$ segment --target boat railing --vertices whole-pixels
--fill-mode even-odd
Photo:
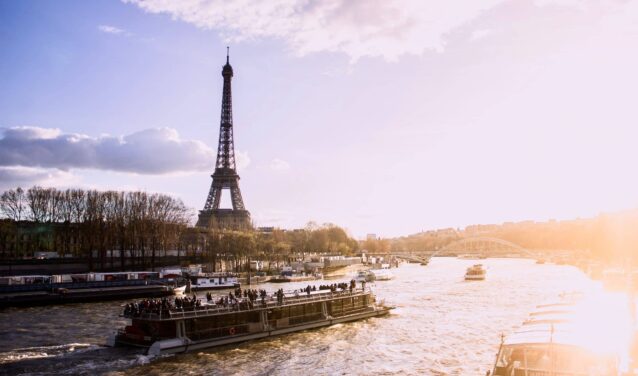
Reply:
[[[335,292],[327,291],[325,293],[315,294],[300,293],[296,296],[284,295],[283,302],[278,302],[276,296],[270,296],[263,303],[259,298],[252,303],[252,305],[247,305],[248,300],[245,298],[227,306],[217,306],[211,307],[207,305],[189,308],[181,308],[162,309],[152,312],[145,312],[135,315],[126,315],[126,317],[133,318],[139,318],[153,320],[162,320],[186,318],[194,318],[224,313],[248,311],[267,308],[314,302],[319,302],[333,300],[334,298],[364,295],[370,292],[369,288],[364,289],[359,289],[340,291]]]

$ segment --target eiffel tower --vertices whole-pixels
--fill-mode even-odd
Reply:
[[[231,89],[231,80],[233,76],[233,70],[229,62],[229,54],[227,49],[227,60],[222,70],[223,82],[223,91],[218,150],[215,171],[211,176],[213,180],[210,189],[204,208],[200,211],[197,223],[197,227],[224,229],[247,229],[252,227],[250,214],[245,208],[239,186],[239,176],[236,171],[236,167],[233,134],[232,102]],[[224,209],[219,208],[223,189],[229,189],[233,208]]]

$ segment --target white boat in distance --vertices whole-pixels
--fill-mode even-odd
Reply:
[[[482,264],[476,264],[466,269],[465,280],[468,281],[484,280],[486,277],[486,271],[483,267]]]
[[[385,281],[394,279],[394,275],[391,273],[389,269],[385,268],[386,269],[372,269],[368,271],[374,275],[374,280],[379,281]]]
[[[191,290],[197,291],[198,290],[230,289],[240,287],[237,276],[231,274],[221,273],[215,273],[213,274],[206,274],[192,275],[188,277],[191,284]]]
[[[375,274],[373,273],[369,270],[362,270],[357,273],[357,274],[355,278],[354,278],[356,282],[374,282],[376,278]]]

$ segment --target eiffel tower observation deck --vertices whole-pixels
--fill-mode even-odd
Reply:
[[[204,208],[200,211],[197,223],[198,227],[207,228],[239,230],[252,228],[250,214],[245,208],[239,185],[239,176],[236,170],[236,166],[233,133],[231,82],[233,75],[233,70],[229,62],[229,56],[227,52],[227,60],[222,70],[223,82],[223,91],[218,149],[215,169],[212,175],[212,182]],[[223,190],[229,191],[233,208],[220,208],[221,198]]]

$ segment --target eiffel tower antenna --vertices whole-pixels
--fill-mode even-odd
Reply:
[[[227,47],[227,60],[222,69],[223,84],[221,114],[217,157],[214,172],[211,176],[213,180],[203,209],[199,214],[197,226],[208,228],[243,229],[251,227],[250,214],[245,208],[239,186],[239,176],[236,170],[233,130],[231,80],[233,76],[233,70],[229,62],[229,47]],[[229,190],[233,209],[220,208],[222,190]]]

